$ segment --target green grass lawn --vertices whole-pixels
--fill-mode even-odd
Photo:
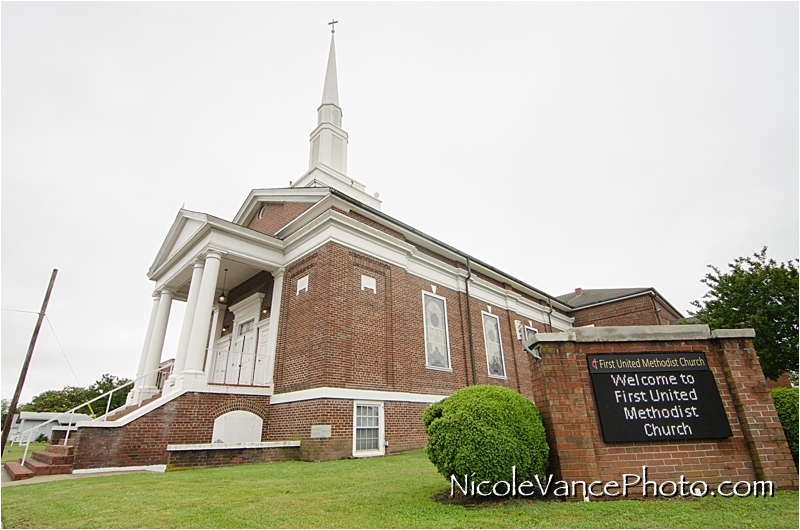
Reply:
[[[449,488],[449,482],[437,474],[422,450],[391,457],[323,462],[289,462],[153,474],[139,473],[6,487],[2,488],[2,521],[4,528],[135,528],[265,528],[329,527],[424,528],[530,527],[569,528],[593,527],[674,528],[707,527],[798,528],[798,492],[778,492],[774,498],[709,498],[671,501],[549,502],[525,499],[475,508],[437,503],[433,498]]]
[[[2,456],[2,463],[9,461],[18,461],[22,456],[25,449],[25,445],[16,445],[11,446],[7,444]],[[33,452],[38,451],[42,451],[49,444],[46,442],[31,442],[28,452],[28,456],[32,455]]]

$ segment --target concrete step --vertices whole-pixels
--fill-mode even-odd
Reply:
[[[107,419],[109,421],[113,421],[121,418],[143,406],[161,397],[161,392],[145,400],[143,400],[141,404],[137,405],[124,406],[110,413]]]
[[[52,454],[69,456],[73,455],[73,446],[69,445],[51,444],[46,446],[44,451]]]
[[[38,451],[32,453],[31,457],[36,460],[50,465],[71,465],[73,461],[73,455],[64,455],[53,453],[46,451]]]
[[[113,421],[122,417],[139,408],[139,405],[132,405],[128,406],[124,406],[111,412],[107,418],[107,421]]]
[[[27,479],[33,477],[34,473],[29,469],[16,462],[7,462],[4,464],[4,468],[13,481]]]
[[[26,467],[33,472],[34,475],[45,475],[64,474],[68,474],[72,472],[72,464],[67,464],[51,465],[37,460],[33,458],[26,458],[24,465]]]

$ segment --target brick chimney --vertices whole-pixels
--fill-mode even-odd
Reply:
[[[577,288],[575,288],[575,294],[577,295],[581,295],[583,291],[583,289],[579,287]]]

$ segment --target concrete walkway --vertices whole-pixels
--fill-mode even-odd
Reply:
[[[2,474],[0,482],[0,486],[4,487],[47,482],[85,478],[103,476],[108,476],[124,474],[152,472],[143,470],[129,471],[120,471],[92,473],[69,474],[49,475],[43,475],[35,476],[29,479],[20,480],[16,481],[12,481],[5,469],[2,469]]]

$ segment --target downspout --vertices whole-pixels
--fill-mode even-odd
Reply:
[[[653,307],[655,319],[656,319],[656,325],[661,325],[660,317],[658,313],[661,311],[657,308],[657,306],[655,300],[655,294],[651,293],[651,302]]]
[[[552,316],[553,310],[552,299],[548,296],[549,309],[548,318],[548,322],[549,332],[551,333],[553,332],[552,323]]]
[[[465,280],[467,314],[470,357],[471,363],[473,385],[477,384],[476,375],[474,351],[471,316],[470,303],[469,282],[471,278],[471,271],[470,260],[468,256],[466,256],[466,261],[468,272],[468,274]]]

